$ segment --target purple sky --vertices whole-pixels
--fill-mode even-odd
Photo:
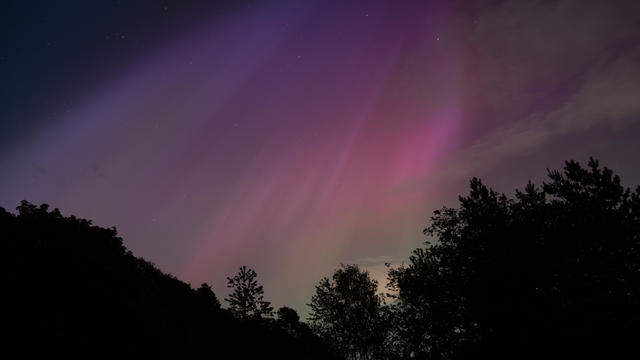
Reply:
[[[542,181],[547,168],[560,168],[566,159],[585,161],[592,155],[619,173],[627,186],[639,184],[640,121],[640,8],[636,1],[568,1],[342,1],[240,2],[214,9],[194,2],[156,2],[149,8],[114,2],[105,3],[103,13],[88,13],[76,3],[62,4],[75,11],[46,13],[13,5],[16,19],[5,27],[1,59],[3,77],[2,92],[0,206],[11,210],[23,199],[52,206],[104,226],[116,226],[129,249],[192,285],[210,282],[221,299],[226,295],[225,282],[243,264],[257,270],[267,296],[276,306],[289,305],[304,313],[316,282],[342,263],[359,263],[384,283],[384,261],[398,266],[423,240],[422,232],[432,211],[444,205],[454,205],[458,194],[465,193],[469,177],[479,176],[495,189],[509,193],[529,180]],[[33,34],[25,33],[30,21],[38,24]],[[148,26],[133,26],[148,17]]]

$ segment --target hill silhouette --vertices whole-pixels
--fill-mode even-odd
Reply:
[[[228,310],[222,308],[207,283],[196,290],[189,285],[161,271],[151,263],[134,255],[126,249],[115,228],[107,229],[92,225],[91,221],[64,216],[56,209],[50,211],[46,203],[38,207],[23,200],[15,215],[0,207],[0,230],[2,234],[2,281],[4,290],[3,325],[9,335],[6,344],[22,351],[84,352],[109,351],[123,353],[179,355],[200,353],[228,358],[326,359],[330,357],[320,339],[312,334],[308,327],[289,324],[285,327],[273,319],[236,319]]]

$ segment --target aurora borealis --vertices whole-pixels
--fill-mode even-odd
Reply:
[[[218,295],[226,295],[225,280],[244,264],[257,270],[267,296],[276,305],[291,305],[303,313],[316,281],[341,263],[360,263],[384,282],[384,262],[399,264],[424,240],[421,232],[433,210],[455,201],[473,175],[502,191],[522,185],[534,174],[562,166],[563,160],[598,157],[631,184],[639,182],[640,121],[640,4],[631,1],[300,1],[223,1],[218,3],[186,1],[105,1],[98,5],[81,2],[16,2],[3,5],[0,101],[0,206],[11,210],[23,199],[60,208],[63,214],[91,219],[100,226],[116,226],[128,249],[193,285],[210,282]]]

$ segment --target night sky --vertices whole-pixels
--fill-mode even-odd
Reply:
[[[640,184],[640,1],[461,1],[331,1],[122,1],[3,1],[0,10],[0,206],[13,210],[23,199],[60,208],[63,214],[91,219],[100,226],[115,226],[129,249],[193,286],[209,281],[220,298],[226,296],[226,281],[242,264],[254,268],[265,287],[265,297],[277,306],[290,305],[304,314],[315,284],[342,263],[359,263],[384,283],[384,262],[400,265],[423,240],[422,232],[432,211],[444,205],[454,206],[473,175],[509,194],[529,180],[542,181],[547,168],[560,168],[568,158],[584,162],[592,155],[619,173],[627,186]]]

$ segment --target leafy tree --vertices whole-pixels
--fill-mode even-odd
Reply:
[[[277,310],[276,315],[276,322],[279,327],[286,332],[296,338],[300,338],[305,337],[310,338],[313,336],[309,327],[306,323],[301,322],[298,313],[293,309],[287,306],[283,306]]]
[[[213,291],[211,286],[204,282],[196,291],[197,297],[202,305],[207,308],[214,310],[219,310],[221,307],[220,303],[217,297]]]
[[[279,321],[290,324],[294,324],[299,322],[299,316],[295,310],[289,307],[285,306],[284,306],[280,308],[279,308],[276,314]]]
[[[264,296],[263,286],[257,284],[257,275],[255,271],[242,266],[237,275],[232,278],[228,278],[227,287],[233,289],[232,292],[226,300],[230,305],[230,310],[236,317],[241,319],[258,318],[266,318],[272,315],[273,309],[269,302],[263,300]]]
[[[591,158],[586,169],[574,161],[567,162],[563,171],[549,171],[549,181],[538,187],[530,183],[511,199],[488,188],[478,179],[472,179],[470,195],[460,198],[460,206],[436,211],[424,233],[436,241],[427,241],[426,247],[414,251],[408,265],[392,269],[389,274],[391,288],[397,291],[395,306],[399,352],[407,357],[446,359],[506,355],[518,358],[551,354],[592,355],[598,351],[608,352],[630,350],[640,331],[640,186],[634,192],[620,185],[620,178]]]
[[[340,269],[336,270],[331,279],[323,278],[319,283],[309,305],[311,307],[310,320],[312,329],[333,346],[334,350],[348,358],[357,359],[372,359],[376,353],[383,337],[379,330],[381,326],[379,319],[379,313],[381,306],[381,298],[376,294],[377,288],[377,282],[370,277],[368,272],[360,269],[357,265],[343,265]]]

